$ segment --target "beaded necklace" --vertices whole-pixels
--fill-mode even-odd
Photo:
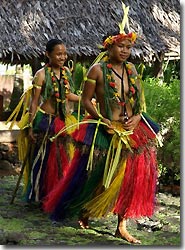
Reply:
[[[50,74],[51,79],[54,92],[54,95],[56,99],[56,106],[55,108],[56,114],[60,114],[61,118],[65,118],[64,117],[66,113],[66,104],[65,106],[66,100],[66,95],[70,93],[70,88],[69,77],[67,73],[67,69],[65,67],[61,67],[60,70],[60,79],[58,79],[52,68],[48,63],[46,66],[48,69],[48,71]],[[64,114],[61,114],[61,110],[62,112]]]
[[[122,109],[122,114],[121,112],[120,116],[124,116],[124,120],[126,121],[128,120],[128,116],[126,107],[125,103],[126,105],[124,94],[124,67],[122,67],[122,73],[121,77],[112,67],[112,70],[117,77],[121,80],[121,99],[120,96],[118,96],[120,105]]]
[[[112,64],[108,61],[104,61],[103,63],[102,61],[102,66],[105,76],[105,83],[107,87],[106,90],[106,94],[109,99],[109,101],[115,104],[113,105],[125,107],[126,103],[130,102],[133,108],[133,112],[134,114],[138,113],[140,108],[139,99],[139,93],[138,89],[136,85],[136,80],[138,76],[133,72],[132,68],[132,64],[128,63],[129,62],[124,62],[123,67],[125,67],[128,78],[128,83],[129,87],[128,98],[127,100],[124,99],[124,95],[120,96],[116,87],[115,80],[113,77],[113,73],[112,75],[113,69]],[[109,111],[108,111],[109,113],[111,112]]]

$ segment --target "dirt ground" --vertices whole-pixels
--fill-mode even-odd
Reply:
[[[9,170],[5,169],[0,169],[0,178],[4,176],[18,175],[20,173],[20,169],[18,166],[17,168]]]
[[[77,218],[72,220],[67,220],[62,223],[53,224],[47,215],[43,213],[43,212],[38,204],[28,204],[22,201],[21,197],[23,185],[21,182],[13,204],[9,204],[18,179],[20,168],[9,171],[0,171],[0,245],[25,246],[31,246],[36,247],[41,246],[76,247],[107,247],[130,247],[130,244],[122,239],[115,237],[114,235],[117,223],[117,216],[110,214],[106,218],[90,220],[90,229],[86,230],[80,228],[77,222]],[[129,230],[135,237],[140,239],[142,243],[141,246],[147,246],[147,249],[155,247],[168,247],[176,249],[181,246],[180,217],[180,195],[174,195],[166,191],[157,193],[157,195],[159,206],[155,214],[152,218],[147,218],[136,221],[128,221],[128,226]]]

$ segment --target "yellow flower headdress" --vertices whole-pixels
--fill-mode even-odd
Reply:
[[[129,10],[129,6],[126,7],[124,3],[122,1],[122,6],[124,14],[123,17],[122,22],[118,24],[119,26],[120,33],[116,35],[107,37],[103,43],[104,47],[105,48],[114,43],[117,43],[124,39],[129,39],[133,44],[135,41],[137,36],[136,35],[134,32],[125,33],[125,31],[124,31],[126,24],[129,31],[130,29],[129,30],[128,14]],[[131,68],[130,64],[126,64],[127,72],[128,72],[128,76],[131,76],[132,72],[130,66]],[[133,84],[135,83],[135,80],[131,77],[129,77],[130,82]],[[109,68],[112,68],[112,66],[111,64],[107,64],[108,69]],[[133,95],[135,92],[132,87],[132,91],[130,92],[134,91]],[[110,73],[111,75],[112,71],[112,69]],[[104,61],[106,61],[105,58]]]
[[[128,16],[129,6],[126,7],[124,3],[122,1],[122,6],[124,13],[124,15],[121,23],[118,24],[120,29],[120,33],[116,35],[107,37],[103,43],[103,47],[106,48],[110,45],[117,43],[124,39],[130,39],[132,43],[134,43],[136,39],[137,36],[136,33],[132,32],[129,32],[127,35],[124,30],[126,24],[128,28],[129,31],[129,27]]]
[[[129,31],[130,30],[129,27],[128,16],[129,6],[126,7],[124,3],[122,1],[122,6],[124,14],[123,17],[122,22],[118,24],[120,33],[116,35],[107,37],[104,41],[103,44],[104,45],[98,45],[99,49],[103,49],[105,51],[101,51],[92,63],[91,66],[97,63],[103,59],[103,57],[105,61],[106,60],[107,54],[107,50],[108,46],[114,43],[117,43],[124,39],[130,39],[132,43],[134,43],[137,37],[136,33],[132,32],[127,33],[124,31],[125,27],[126,24]]]

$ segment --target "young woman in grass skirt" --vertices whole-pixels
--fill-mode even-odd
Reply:
[[[18,137],[18,146],[19,158],[25,166],[24,171],[24,199],[29,202],[32,201],[40,202],[46,194],[52,190],[52,189],[65,174],[65,170],[73,154],[73,146],[71,143],[69,133],[63,133],[55,140],[50,139],[64,127],[77,122],[77,115],[72,113],[69,108],[69,101],[75,102],[79,102],[80,97],[70,91],[71,90],[73,83],[70,70],[64,64],[67,59],[67,51],[65,46],[61,40],[55,39],[48,40],[46,47],[46,57],[48,61],[41,69],[37,71],[33,79],[33,85],[25,93],[9,120],[20,111],[22,104],[23,106],[23,111],[21,120],[18,124],[20,128],[20,134]]]

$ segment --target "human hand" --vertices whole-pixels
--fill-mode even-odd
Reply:
[[[29,128],[28,133],[28,135],[30,139],[33,143],[36,143],[36,138],[33,132],[33,129],[31,128]]]
[[[134,130],[137,126],[140,120],[141,120],[141,116],[138,114],[139,115],[135,115],[129,118],[128,121],[124,122],[123,124],[123,128],[127,130]]]
[[[110,120],[106,118],[103,117],[101,120],[102,122],[106,124],[109,129],[113,129],[113,127]]]
[[[96,99],[94,98],[92,98],[91,103],[92,103],[95,108],[96,106]]]

